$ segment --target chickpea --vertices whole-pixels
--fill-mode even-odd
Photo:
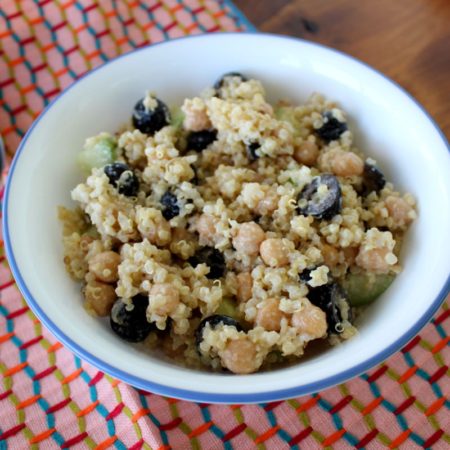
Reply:
[[[291,325],[296,328],[299,333],[309,335],[312,339],[324,337],[327,332],[326,313],[316,306],[310,304],[303,309],[294,313],[291,318]]]
[[[263,327],[266,331],[280,331],[281,327],[281,320],[286,316],[279,308],[279,300],[274,298],[269,298],[263,302],[262,307],[258,310],[255,321],[256,325]]]
[[[403,198],[399,197],[392,196],[388,196],[385,201],[388,212],[390,217],[394,220],[397,227],[401,227],[410,223],[412,219],[410,215],[412,208]]]
[[[370,272],[379,273],[384,273],[389,272],[390,266],[386,260],[386,256],[390,251],[386,248],[375,248],[367,250],[361,249],[355,259],[356,264],[360,267]]]
[[[325,265],[329,267],[330,268],[334,268],[339,262],[339,254],[338,250],[330,245],[324,243],[321,249],[322,256],[324,260]]]
[[[222,365],[232,372],[238,374],[248,374],[257,370],[258,368],[255,363],[256,359],[256,349],[255,344],[246,337],[241,337],[234,340],[230,340],[223,351],[220,354]]]
[[[305,141],[301,144],[295,148],[293,156],[298,163],[310,166],[314,165],[316,162],[319,154],[319,150],[317,146],[314,142],[309,141]]]
[[[245,302],[249,300],[252,296],[252,290],[253,280],[251,274],[248,272],[242,272],[237,275],[237,291],[236,296],[239,302]]]
[[[286,265],[289,263],[288,252],[282,239],[274,238],[270,238],[265,240],[261,244],[260,249],[260,253],[261,257],[266,265],[273,267],[281,267]]]
[[[114,287],[112,285],[93,280],[87,283],[83,291],[85,300],[85,306],[87,310],[92,312],[96,315],[101,317],[108,316],[114,303],[117,298]]]
[[[213,216],[206,214],[202,214],[198,219],[196,226],[197,231],[199,235],[201,245],[205,244],[214,245],[214,240],[216,233],[216,229],[215,227],[217,219]]]
[[[154,284],[150,290],[149,296],[150,300],[150,305],[152,305],[152,311],[161,316],[168,315],[175,311],[180,302],[180,297],[178,289],[177,289],[169,283],[162,283],[158,284]]]
[[[233,245],[238,252],[251,256],[256,256],[259,252],[259,248],[262,242],[265,238],[265,233],[259,225],[254,222],[248,222],[240,225],[237,235],[233,240]]]
[[[338,151],[340,152],[336,152],[331,161],[331,166],[332,172],[336,175],[345,177],[358,175],[362,175],[364,168],[364,163],[362,159],[357,155],[351,152]]]
[[[118,267],[121,261],[120,255],[112,251],[106,251],[93,256],[89,261],[89,271],[95,276],[97,280],[107,283],[115,283],[118,279]]]

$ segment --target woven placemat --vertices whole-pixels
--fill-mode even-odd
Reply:
[[[400,352],[370,372],[332,389],[296,399],[260,405],[215,405],[199,404],[167,398],[137,390],[104,374],[75,356],[52,337],[30,311],[16,287],[1,248],[0,259],[0,449],[43,448],[189,449],[264,449],[363,448],[448,449],[450,444],[450,416],[449,411],[450,315],[448,303],[444,304],[431,323]],[[195,33],[248,30],[254,28],[231,3],[220,1],[177,1],[61,0],[19,1],[1,0],[0,8],[0,129],[10,154],[14,152],[29,126],[47,104],[82,74],[112,58],[136,48],[166,39]]]

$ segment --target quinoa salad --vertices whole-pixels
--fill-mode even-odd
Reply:
[[[162,353],[164,358],[191,368],[246,374],[299,362],[312,340],[334,345],[353,337],[357,332],[357,315],[387,289],[401,269],[398,258],[405,231],[417,215],[413,195],[400,193],[385,178],[378,164],[355,146],[345,113],[339,105],[315,93],[305,103],[295,104],[286,99],[270,105],[261,81],[234,72],[223,75],[212,87],[207,88],[197,97],[185,99],[181,106],[169,108],[157,94],[149,92],[134,105],[130,122],[114,133],[103,132],[87,139],[77,161],[87,178],[70,192],[77,208],[58,208],[63,227],[64,262],[68,273],[80,283],[86,311],[94,316],[107,317],[114,333],[122,339]]]

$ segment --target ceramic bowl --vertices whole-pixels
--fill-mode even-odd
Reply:
[[[23,139],[10,170],[4,202],[3,230],[8,259],[19,287],[32,309],[49,330],[66,346],[83,359],[109,374],[134,386],[168,396],[204,402],[238,403],[272,401],[315,392],[342,382],[371,368],[402,347],[432,318],[449,290],[450,212],[450,163],[448,143],[433,121],[416,101],[396,84],[370,67],[340,52],[315,44],[292,38],[252,33],[248,34],[212,34],[180,39],[140,49],[118,58],[91,72],[64,91],[39,117]],[[359,323],[359,334],[345,343],[300,361],[292,367],[244,376],[195,371],[176,366],[119,339],[111,331],[107,322],[88,316],[83,308],[79,285],[68,277],[62,260],[61,226],[57,219],[57,205],[73,206],[69,191],[82,179],[74,160],[85,138],[103,131],[113,131],[129,119],[134,104],[147,89],[154,91],[169,104],[180,104],[185,97],[194,96],[225,73],[234,70],[261,80],[267,89],[271,102],[284,97],[301,103],[313,92],[320,92],[337,101],[348,114],[357,145],[368,155],[376,159],[388,178],[402,191],[411,192],[417,200],[419,216],[408,232],[401,255],[403,270],[389,290],[366,311]]]

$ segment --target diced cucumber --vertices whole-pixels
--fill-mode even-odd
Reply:
[[[289,121],[291,120],[292,111],[292,107],[280,106],[275,106],[274,110],[274,114],[276,118],[276,119],[280,120]]]
[[[285,358],[280,350],[274,350],[270,352],[269,353],[266,358],[267,362],[271,363],[272,364],[285,362]]]
[[[299,121],[298,120],[295,116],[295,112],[293,107],[289,106],[277,106],[274,110],[274,114],[277,119],[281,121],[284,121],[289,123],[293,126],[294,130],[294,134],[296,135],[298,134],[298,130],[300,127]]]
[[[77,160],[79,166],[83,172],[88,173],[95,167],[102,167],[113,162],[117,157],[117,143],[114,137],[107,133],[101,133],[98,135],[87,139],[85,143],[84,148],[79,154]]]
[[[173,107],[171,110],[171,120],[170,125],[178,129],[181,128],[184,120],[185,116],[182,110],[178,107]]]
[[[237,309],[237,305],[233,299],[229,298],[224,298],[218,308],[215,312],[215,314],[223,315],[231,317],[238,321],[239,318],[239,313]]]
[[[360,306],[372,303],[375,300],[389,287],[395,278],[395,275],[389,274],[372,274],[368,273],[356,274],[349,273],[343,283],[343,286],[347,292],[349,301],[352,306]]]
[[[92,225],[85,231],[84,235],[89,236],[95,239],[97,239],[100,237],[99,232],[98,232],[96,227]]]

